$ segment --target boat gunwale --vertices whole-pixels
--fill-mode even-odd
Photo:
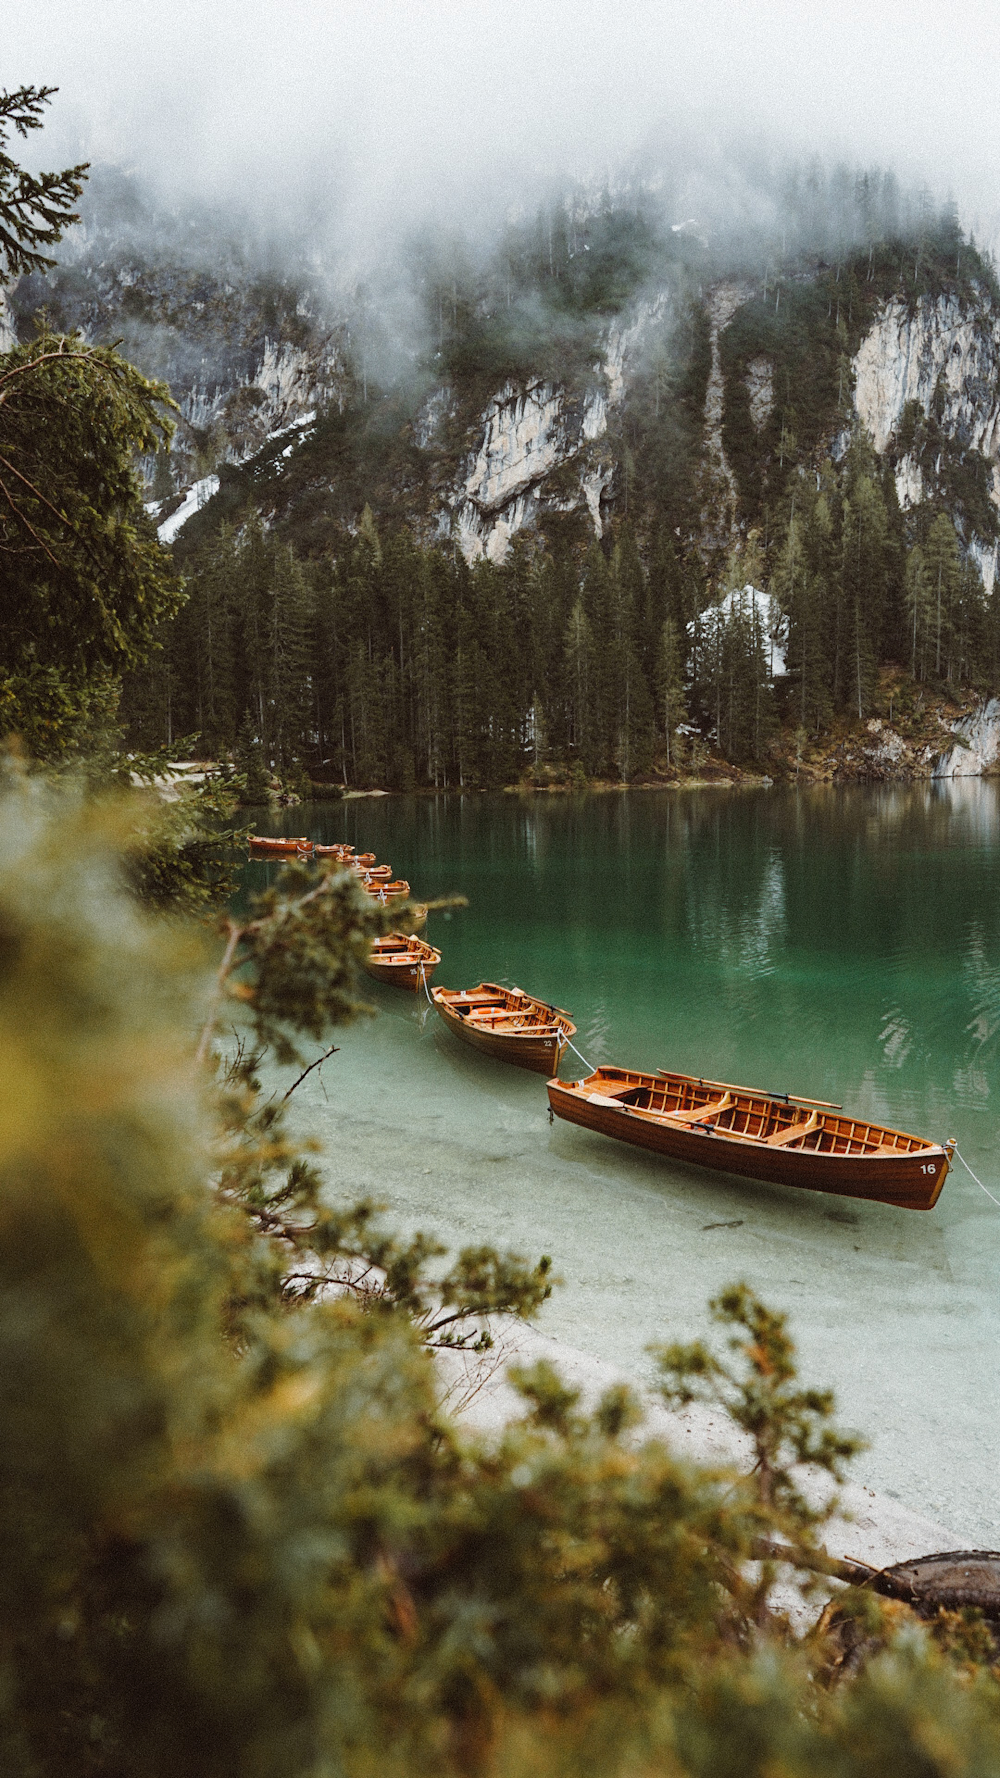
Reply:
[[[482,982],[474,988],[463,990],[437,987],[432,990],[434,1003],[452,1013],[456,1028],[475,1030],[504,1042],[527,1038],[532,1040],[553,1041],[561,1035],[560,1049],[578,1030],[568,1012],[519,989],[505,987],[501,984]],[[518,1031],[513,1030],[493,1032],[479,1020],[462,1019],[456,1010],[458,1005],[464,1005],[471,1010],[488,1011],[489,1001],[495,999],[503,1004],[510,996],[547,1015],[546,1024]],[[488,997],[480,1006],[471,998],[481,994]],[[512,1010],[508,1005],[501,1016],[509,1016]]]
[[[864,1118],[853,1118],[839,1109],[824,1112],[815,1101],[794,1102],[792,1097],[757,1089],[741,1088],[670,1070],[650,1072],[602,1066],[576,1081],[552,1080],[550,1084],[586,1103],[591,1103],[589,1091],[618,1080],[627,1090],[671,1082],[719,1095],[735,1093],[751,1107],[758,1105],[789,1113],[788,1132],[792,1132],[802,1112],[802,1134],[826,1133],[839,1136],[830,1126],[850,1124],[850,1132],[843,1137],[848,1146],[841,1150],[813,1147],[802,1149],[782,1145],[785,1152],[820,1161],[892,1161],[928,1155],[947,1157],[947,1146]],[[617,1109],[669,1133],[680,1133],[686,1130],[708,1130],[724,1141],[776,1153],[776,1148],[766,1138],[704,1122],[674,1120],[669,1111],[625,1104],[620,1098],[614,1101]],[[898,1138],[905,1146],[870,1143],[873,1130],[885,1137]],[[703,1108],[708,1115],[718,1102],[709,1097]],[[853,1134],[860,1127],[870,1134],[862,1138]],[[724,1109],[738,1111],[742,1109],[737,1101]]]
[[[392,967],[402,963],[416,960],[426,965],[437,967],[441,960],[441,952],[417,935],[403,935],[392,933],[378,936],[373,941],[365,962],[374,962],[385,967]],[[379,947],[397,940],[397,948],[392,952],[382,951]]]

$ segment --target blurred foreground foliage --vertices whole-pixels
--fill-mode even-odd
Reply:
[[[846,1591],[839,1600],[840,1633],[793,1631],[772,1586],[778,1567],[755,1560],[762,1531],[808,1555],[822,1520],[792,1477],[802,1458],[837,1477],[852,1445],[832,1431],[830,1398],[798,1387],[784,1323],[739,1289],[716,1305],[731,1342],[724,1360],[703,1345],[659,1354],[668,1400],[708,1391],[727,1404],[759,1455],[754,1475],[697,1470],[639,1431],[635,1400],[615,1388],[590,1413],[546,1364],[518,1373],[521,1415],[493,1439],[460,1430],[442,1412],[435,1346],[471,1335],[497,1307],[530,1315],[548,1292],[548,1266],[475,1250],[446,1263],[435,1242],[385,1233],[371,1205],[325,1208],[317,1169],[258,1075],[261,1046],[306,1060],[333,1021],[360,1011],[355,966],[382,916],[345,874],[295,873],[254,911],[229,925],[214,981],[204,928],[142,913],[127,888],[136,799],[114,804],[21,774],[6,794],[0,828],[0,1470],[4,1555],[0,1571],[0,1769],[19,1778],[324,1778],[333,1774],[655,1774],[712,1778],[921,1778],[1000,1773],[1000,1703],[989,1637],[969,1623],[922,1628],[906,1610]],[[841,1659],[846,1621],[866,1659]],[[240,1037],[219,1057],[220,1034],[237,1013]]]

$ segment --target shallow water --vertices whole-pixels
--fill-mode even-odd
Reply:
[[[470,907],[431,917],[430,935],[444,953],[437,982],[511,981],[568,1009],[580,1028],[576,1044],[590,1063],[666,1067],[819,1097],[940,1141],[952,1135],[982,1182],[1000,1199],[1000,785],[958,779],[910,787],[621,793],[595,796],[369,798],[295,811],[260,828],[349,841],[391,863],[422,897],[460,891]],[[376,1193],[398,1225],[430,1228],[454,1246],[487,1240],[531,1254],[549,1251],[564,1282],[543,1314],[546,1331],[649,1380],[648,1343],[705,1332],[707,1298],[725,1283],[743,1277],[772,1305],[789,1310],[808,1379],[835,1387],[842,1420],[871,1440],[856,1477],[949,1525],[961,1540],[996,1546],[1000,1533],[997,1412],[1000,1213],[957,1163],[934,1212],[921,1214],[747,1182],[671,1164],[548,1119],[543,1079],[485,1059],[452,1038],[424,1002],[371,983],[380,1016],[339,1034],[340,1052],[295,1095],[300,1115],[326,1142],[332,1191]],[[247,881],[262,883],[274,867],[251,865]]]

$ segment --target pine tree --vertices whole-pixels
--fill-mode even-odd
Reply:
[[[770,730],[771,696],[764,628],[754,598],[749,594],[730,597],[728,607],[714,606],[703,613],[700,623],[699,674],[697,686],[700,697],[713,718],[716,738],[721,752],[732,761],[759,757]]]
[[[415,609],[415,660],[417,684],[417,723],[426,780],[437,788],[447,783],[448,722],[448,632],[451,604],[447,570],[443,561],[437,554],[430,554],[422,563]]]
[[[827,644],[828,619],[826,583],[811,563],[818,556],[822,559],[829,522],[825,504],[818,499],[805,519],[793,510],[778,557],[771,588],[788,620],[788,642],[786,663],[795,691],[798,708],[798,725],[803,731],[812,726],[818,731],[829,719],[832,703],[830,691],[831,672]]]
[[[239,548],[231,528],[226,525],[207,548],[192,575],[189,602],[178,627],[187,632],[191,653],[194,697],[191,726],[203,736],[208,750],[219,751],[233,745],[237,719],[234,669],[235,633],[240,607]]]
[[[111,348],[87,346],[81,338],[58,336],[43,327],[36,340],[0,358],[0,548],[4,564],[5,619],[0,629],[0,698],[5,729],[18,729],[37,751],[55,755],[76,745],[76,728],[88,725],[94,684],[141,664],[158,645],[160,628],[183,603],[183,587],[143,508],[143,489],[134,465],[141,455],[153,455],[173,429],[163,410],[173,405],[166,386],[146,380]],[[39,673],[61,691],[48,722],[33,721],[31,685]]]
[[[656,667],[656,683],[660,716],[666,743],[666,762],[668,766],[680,765],[682,751],[676,731],[687,718],[684,688],[682,647],[675,622],[669,617],[664,620],[660,633]]]
[[[925,540],[923,553],[927,592],[931,605],[931,620],[934,676],[938,678],[951,676],[954,635],[954,622],[961,584],[961,566],[958,543],[953,523],[946,513],[940,511],[932,521]]]
[[[910,647],[910,665],[913,678],[919,680],[926,679],[928,659],[928,647],[931,635],[931,619],[932,607],[923,552],[918,544],[914,546],[907,555],[905,581]]]
[[[266,764],[263,747],[256,731],[252,716],[248,712],[244,719],[237,742],[236,751],[236,763],[245,780],[245,801],[252,806],[264,805],[269,801],[271,790],[271,774]]]
[[[311,629],[311,602],[304,574],[291,549],[275,545],[271,555],[267,626],[270,657],[268,681],[270,698],[269,735],[279,773],[313,746],[311,662],[313,657]]]
[[[595,673],[595,654],[592,630],[581,599],[573,607],[567,627],[564,649],[569,742],[587,775],[592,777],[599,768],[594,727],[593,685]]]
[[[859,448],[853,456],[843,508],[841,576],[848,645],[844,691],[861,719],[872,695],[877,664],[881,654],[882,634],[888,593],[887,516],[880,486],[867,471],[869,464]]]

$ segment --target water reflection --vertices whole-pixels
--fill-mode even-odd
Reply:
[[[471,906],[432,932],[444,953],[439,979],[454,986],[482,977],[513,980],[572,1009],[591,1059],[680,1068],[816,1094],[934,1134],[949,1134],[957,1112],[985,1113],[1000,1031],[1000,786],[990,781],[957,779],[871,788],[627,793],[592,796],[372,798],[296,811],[273,825],[376,850],[422,894],[465,893]],[[262,882],[275,868],[254,864],[247,875]]]

